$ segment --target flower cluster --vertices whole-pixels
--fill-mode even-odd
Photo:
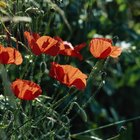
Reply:
[[[58,36],[51,38],[53,37],[47,36],[40,36],[39,34],[35,33],[31,33],[27,31],[24,32],[24,37],[27,39],[28,45],[34,55],[39,55],[44,54],[52,56],[63,55],[67,56],[74,57],[80,60],[83,60],[83,55],[79,52],[86,46],[85,42],[75,46],[73,46],[70,42],[64,41],[59,37]],[[49,74],[49,76],[57,80],[61,83],[69,87],[75,86],[78,90],[84,90],[86,86],[86,83],[87,75],[83,73],[77,68],[70,65],[61,65],[55,62],[52,62]],[[121,48],[116,46],[111,45],[113,44],[111,39],[99,38],[93,38],[90,42],[89,46],[90,48],[89,49],[92,55],[96,58],[104,59],[110,56],[114,58],[118,57],[121,53]],[[24,100],[32,100],[39,96],[41,93],[42,95],[42,90],[40,86],[32,81],[20,79],[17,79],[11,83],[11,88],[16,97],[17,97]],[[19,65],[24,61],[20,52],[14,48],[10,47],[5,47],[1,45],[0,46],[0,63],[3,64],[12,64]]]

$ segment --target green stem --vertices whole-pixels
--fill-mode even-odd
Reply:
[[[99,73],[101,71],[105,68],[108,62],[109,58],[105,59],[107,60],[101,60],[96,63],[92,70],[90,74],[87,82],[87,86],[85,90],[85,92],[88,92],[89,94],[92,93],[91,88],[92,90],[91,85],[92,87],[92,82],[93,78],[97,76]],[[104,83],[105,82],[101,81],[96,91],[94,92],[93,93],[87,101],[88,102],[84,103],[82,107],[85,108],[92,100],[92,99],[96,98],[95,97],[102,87]]]
[[[26,63],[24,64],[26,64],[23,70],[22,69],[22,73],[20,75],[20,79],[24,79],[22,78],[29,72],[30,66],[31,55],[29,55],[29,60],[26,60]]]
[[[88,102],[85,102],[82,106],[83,109],[93,100],[102,87],[104,83],[103,82],[102,80],[101,82],[97,89],[94,93],[94,95],[93,93],[91,97],[90,95],[90,98],[86,101]]]
[[[97,128],[87,130],[79,133],[74,134],[70,135],[73,137],[84,134],[89,133],[94,131],[99,130],[110,127],[116,125],[129,122],[136,120],[139,120],[140,118],[140,116],[139,116],[125,120],[123,120],[115,122],[105,125],[101,126]]]
[[[35,68],[35,63],[36,65],[35,61],[36,63],[37,58],[38,57],[34,56],[33,61],[31,68],[30,80],[33,81],[34,72]]]
[[[14,37],[10,36],[10,39],[15,42],[19,44],[25,48],[28,52],[31,52],[29,48],[20,41],[19,41]],[[4,35],[0,35],[0,38],[6,38],[8,36]]]
[[[2,21],[0,17],[0,22],[7,33],[11,34],[5,25]]]
[[[8,81],[8,76],[5,68],[3,64],[0,64],[0,74],[2,79],[4,90],[4,94],[5,98],[8,97],[9,98],[9,102],[11,106],[15,107],[16,105],[15,98],[13,93],[11,89],[11,85],[10,87],[11,84],[9,80]]]
[[[77,96],[73,97],[73,99],[70,100],[67,104],[62,111],[62,113],[61,114],[63,114],[66,111],[65,115],[68,115],[72,109],[74,105],[73,103],[77,100]],[[66,110],[67,110],[67,111]]]
[[[59,100],[53,105],[54,109],[55,109],[62,103],[63,103],[64,100],[68,97],[69,97],[69,96],[68,92],[64,97]]]
[[[117,135],[107,139],[108,140],[113,140],[120,137],[120,134],[117,134]]]
[[[98,92],[99,92],[103,85],[103,81],[102,80],[98,87],[96,91],[94,92],[92,92],[93,80],[93,78],[97,77],[100,71],[104,69],[105,68],[108,61],[108,59],[105,60],[104,58],[103,60],[101,60],[97,62],[96,63],[94,67],[92,69],[89,75],[89,77],[87,81],[87,85],[85,91],[85,95],[91,95],[89,99],[83,104],[81,108],[84,109],[92,100],[93,99],[94,99]],[[77,116],[80,111],[80,108],[74,116],[73,116],[72,120]]]

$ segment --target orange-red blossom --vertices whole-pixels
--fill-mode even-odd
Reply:
[[[59,44],[59,42],[51,37],[49,36],[40,36],[40,35],[36,33],[32,33],[25,31],[24,33],[24,37],[27,39],[29,46],[34,54],[37,55],[39,55],[43,53],[46,54],[53,56],[56,56],[58,53],[60,49]]]
[[[111,39],[101,38],[95,38],[91,40],[90,43],[90,51],[92,55],[96,58],[100,58],[103,59],[108,57],[109,56],[115,58],[116,58],[121,54],[122,50],[120,47],[114,46],[112,45],[112,41]]]
[[[23,60],[22,56],[20,52],[14,48],[10,47],[4,47],[4,46],[0,44],[0,64],[13,64],[20,65],[23,61]]]
[[[79,70],[79,69],[74,67],[70,65],[61,65],[54,62],[52,64],[51,62],[51,67],[49,75],[57,80],[62,83],[69,87],[74,86],[78,89],[81,90],[82,90],[86,87],[86,83],[87,75],[86,75]]]
[[[64,41],[59,37],[55,37],[53,38],[49,36],[40,36],[40,35],[36,33],[32,33],[25,31],[24,34],[24,36],[27,40],[30,47],[32,51],[35,55],[38,55],[43,54],[41,53],[52,55],[50,56],[55,56],[59,54],[69,56],[79,58],[77,59],[82,60],[83,58],[84,57],[80,54],[80,50],[87,45],[85,44],[87,43],[83,43],[78,45],[77,44],[74,48],[70,42]]]
[[[27,80],[18,79],[16,80],[15,81],[11,83],[11,88],[15,96],[19,98],[19,99],[28,100],[32,100],[39,96],[42,92],[42,91],[41,87],[37,84],[31,81]]]
[[[77,45],[75,46],[73,46],[70,42],[64,41],[59,37],[55,36],[57,37],[54,37],[54,39],[58,40],[61,45],[60,48],[59,54],[67,56],[75,57],[79,59],[79,60],[83,60],[83,57],[80,53],[81,49],[83,49],[86,45],[86,43],[85,42]]]

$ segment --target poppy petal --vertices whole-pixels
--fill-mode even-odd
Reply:
[[[43,53],[48,54],[52,56],[56,56],[58,53],[60,49],[58,44],[57,46],[58,41],[48,36],[43,36],[39,38],[36,43],[37,43],[40,49]]]
[[[78,89],[80,90],[85,89],[86,85],[86,80],[82,80],[77,78],[76,81],[75,79],[71,85],[72,86],[73,85]]]
[[[14,48],[10,47],[6,47],[4,48],[1,44],[0,46],[0,63],[5,64],[13,64],[20,65],[23,61],[23,60],[22,56],[20,52]]]
[[[39,96],[42,92],[41,88],[40,87],[40,86],[33,82],[28,80],[24,80],[18,79],[16,81],[12,82],[11,87],[12,90],[16,97],[20,98],[18,99],[28,100],[32,100]]]
[[[60,50],[64,50],[65,48],[63,42],[63,41],[60,37],[56,36],[54,37],[53,38],[58,41],[57,45],[59,45]]]
[[[70,85],[74,85],[74,82],[76,84],[77,79],[79,82],[82,78],[83,80],[79,83],[83,82],[85,86],[86,79],[87,77],[88,76],[84,74],[78,69],[73,67],[72,69],[72,66],[68,65],[64,66],[68,68],[65,69],[65,73],[67,73],[67,77],[70,84]]]
[[[26,31],[24,33],[24,37],[27,39],[29,46],[34,54],[36,55],[40,55],[41,53],[41,51],[38,45],[39,44],[36,44],[37,39],[39,39],[40,35],[36,33],[32,33],[32,34]]]
[[[8,52],[3,51],[3,52],[0,53],[0,63],[3,64],[9,64],[9,56]]]
[[[23,61],[23,59],[21,53],[17,50],[13,48],[9,47],[7,47],[5,48],[9,55],[9,59],[8,62],[9,64],[13,64],[20,65]]]
[[[92,39],[90,43],[90,51],[92,55],[96,58],[100,58],[101,54],[107,51],[106,50],[108,51],[107,52],[109,52],[109,50],[110,50],[111,53],[111,50],[109,49],[108,48],[111,46],[111,43],[107,40],[103,38],[99,39],[101,38],[94,38],[96,39]],[[110,53],[109,53],[105,53],[103,56],[104,58],[108,57]],[[106,57],[105,55],[106,54]]]
[[[62,81],[64,77],[63,72],[64,74],[63,68],[60,67],[57,63],[53,62],[52,64],[51,62],[51,67],[49,75],[54,78],[60,81]]]
[[[94,38],[97,39],[108,42],[109,43],[112,45],[113,41],[112,43],[112,39],[106,38]]]
[[[30,47],[32,51],[35,55],[39,55],[43,53],[42,52],[37,43],[35,41],[34,43],[34,39],[33,41],[32,39]]]
[[[29,32],[25,31],[24,34],[24,36],[27,40],[30,46],[31,42],[31,41],[33,38]]]
[[[80,60],[84,59],[83,58],[83,56],[78,52],[74,50],[68,49],[63,49],[65,50],[60,50],[59,54],[73,57],[78,58]]]
[[[40,35],[36,33],[31,33],[27,31],[25,31],[24,34],[24,36],[27,40],[29,44],[30,45],[31,45],[31,41],[34,40],[34,42],[38,41],[36,40],[39,39]]]
[[[1,49],[5,47],[4,46],[0,44],[0,51],[1,53]]]
[[[110,55],[111,51],[111,47],[108,47],[107,49],[100,54],[99,58],[103,59]]]
[[[63,41],[60,37],[56,36],[53,38],[55,39],[59,42],[59,46],[60,48],[59,54],[67,56],[75,57],[79,59],[80,60],[84,59],[83,58],[83,57],[80,53],[79,51],[84,47],[86,46],[86,43],[84,43],[77,45],[74,47],[73,46],[70,42],[66,41]]]
[[[81,90],[85,88],[86,86],[86,80],[87,76],[80,71],[79,69],[74,67],[70,65],[61,65],[54,62],[54,64],[53,62],[50,70],[50,76],[54,78],[60,82],[68,86],[69,87],[74,86],[78,89]]]
[[[64,41],[63,42],[65,49],[75,50],[74,49],[74,47],[70,42]]]
[[[86,45],[85,41],[84,43],[82,43],[78,45],[77,44],[74,48],[75,51],[79,51],[86,46]]]
[[[53,37],[54,39],[62,43],[64,41],[58,36]]]
[[[121,54],[122,50],[121,48],[116,46],[112,46],[111,50],[112,48],[110,55],[111,57],[116,58],[117,57]]]
[[[32,33],[32,35],[35,41],[37,41],[40,37],[41,36],[37,33]]]

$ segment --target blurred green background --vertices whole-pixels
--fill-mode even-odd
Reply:
[[[20,0],[6,1],[8,8],[2,8],[0,9],[2,20],[4,21],[3,17],[8,16],[24,16],[32,18],[32,22],[23,22],[25,21],[17,22],[13,21],[11,24],[9,20],[5,22],[5,26],[10,30],[13,36],[22,42],[26,44],[23,35],[24,30],[29,30],[40,33],[41,35],[60,36],[63,40],[67,40],[75,45],[83,42],[87,42],[87,47],[85,47],[81,53],[84,57],[84,61],[80,62],[74,58],[66,61],[66,63],[70,63],[76,65],[85,73],[89,74],[89,73],[97,60],[89,53],[88,45],[90,40],[95,37],[107,37],[112,38],[115,45],[122,47],[123,51],[122,55],[117,59],[109,59],[107,66],[102,73],[104,72],[105,76],[105,84],[92,102],[88,106],[85,111],[86,111],[88,118],[87,122],[83,122],[81,115],[78,115],[72,122],[71,133],[78,133],[90,129],[97,128],[100,126],[123,120],[132,118],[140,115],[140,54],[140,1],[138,0],[62,0],[44,0],[40,1],[28,0],[24,1]],[[139,132],[140,130],[140,120],[136,120],[125,123],[118,124],[113,126],[98,130],[78,136],[72,139],[86,140],[97,139],[89,136],[94,135],[102,139],[111,139],[122,140],[139,140],[140,136]],[[93,87],[90,92],[85,93],[84,98],[88,99],[91,93],[94,93],[99,83],[100,79],[96,78],[95,83],[93,80]],[[15,70],[8,73],[11,79],[14,79]],[[2,24],[0,24],[0,33],[5,34]],[[12,68],[17,70],[19,75],[22,70],[13,66]],[[47,79],[43,79],[41,83],[45,90],[45,85],[43,82]],[[72,112],[70,115],[71,118],[75,112]],[[0,40],[4,45],[6,41]],[[65,64],[65,61],[59,61]],[[18,49],[24,50],[22,47]],[[38,69],[34,70],[38,72]]]

